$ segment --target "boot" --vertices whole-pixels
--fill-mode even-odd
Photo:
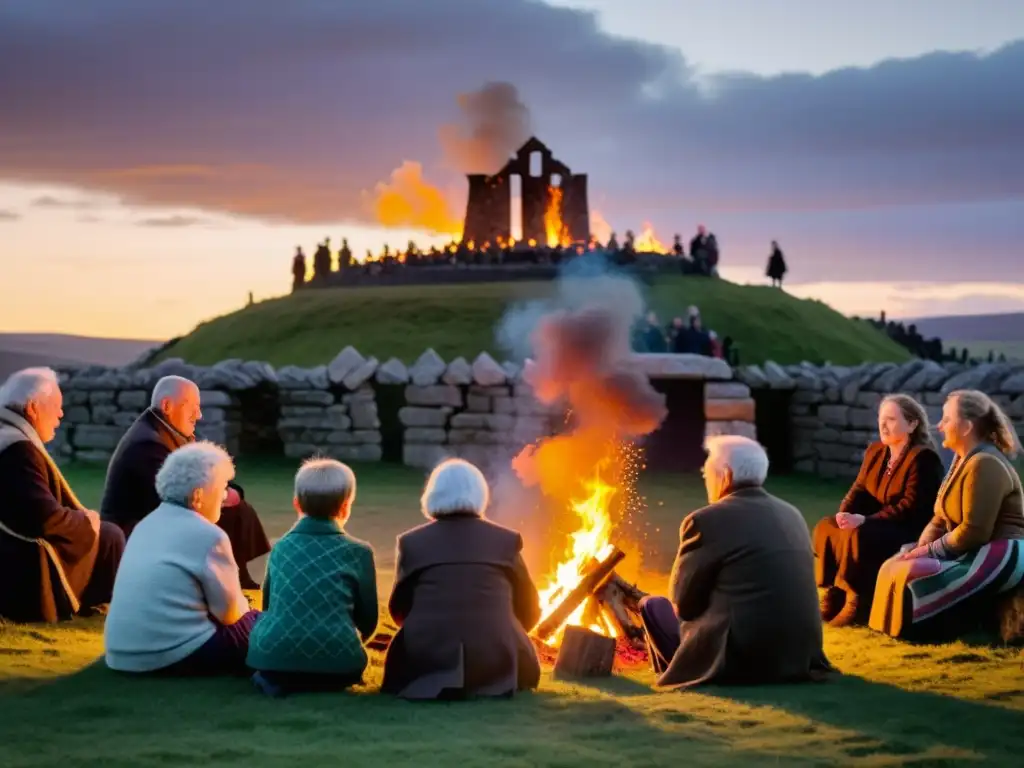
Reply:
[[[827,622],[837,615],[843,607],[843,602],[845,595],[843,591],[835,587],[819,588],[819,604],[822,620]]]
[[[848,591],[845,595],[845,603],[842,608],[829,622],[830,626],[837,627],[851,626],[857,622],[859,610],[859,598],[857,594]]]

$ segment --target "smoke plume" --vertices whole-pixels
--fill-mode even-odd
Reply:
[[[479,90],[460,94],[457,100],[461,116],[457,123],[443,126],[440,130],[440,141],[448,159],[460,172],[493,174],[500,170],[510,157],[531,135],[531,118],[529,108],[522,102],[516,85],[505,82],[488,82]]]
[[[523,552],[531,566],[549,567],[552,537],[565,536],[578,522],[571,511],[571,502],[580,500],[584,485],[598,473],[614,485],[639,468],[626,466],[617,448],[656,430],[668,414],[664,396],[654,390],[646,376],[632,367],[630,338],[633,325],[644,312],[645,302],[635,282],[626,276],[610,273],[605,261],[595,254],[572,260],[562,272],[554,301],[525,304],[508,311],[497,331],[506,348],[527,358],[522,377],[540,403],[562,406],[570,413],[567,431],[538,441],[524,448],[512,462],[513,477],[502,477],[495,484],[495,519],[521,529],[528,544]],[[630,568],[639,566],[640,556],[631,557]]]

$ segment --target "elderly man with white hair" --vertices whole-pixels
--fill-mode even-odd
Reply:
[[[167,376],[157,381],[151,397],[151,407],[141,414],[122,437],[110,461],[100,511],[102,519],[116,523],[130,537],[134,526],[160,504],[154,484],[157,473],[167,456],[174,450],[195,440],[196,423],[202,418],[199,388],[191,380],[178,376]],[[245,499],[242,488],[232,482],[218,525],[228,534],[235,558],[240,568],[239,577],[244,589],[258,589],[259,585],[248,572],[247,563],[270,552],[270,544],[256,512]]]
[[[63,414],[63,399],[56,373],[48,368],[30,368],[12,374],[0,389],[0,585],[0,616],[17,621],[58,621],[108,602],[125,541],[118,527],[101,522],[99,515],[81,504],[44,446],[54,438]]]
[[[539,597],[523,559],[521,534],[483,519],[490,495],[487,482],[479,469],[464,460],[450,459],[439,465],[430,476],[421,500],[422,513],[431,521],[398,537],[396,574],[388,611],[400,630],[388,648],[381,691],[409,699],[437,699],[510,696],[517,691],[537,687],[541,671],[535,649],[526,633],[540,618]]]
[[[170,675],[235,675],[248,673],[245,662],[251,630],[259,613],[250,609],[239,582],[238,571],[226,533],[217,526],[228,485],[234,474],[233,461],[223,449],[209,442],[195,442],[171,452],[156,475],[156,490],[162,503],[137,525],[127,544],[115,584],[105,627],[106,664],[114,670],[132,673],[160,673]]]
[[[831,669],[823,653],[822,623],[818,606],[812,546],[807,524],[797,509],[763,489],[769,466],[768,456],[757,442],[741,436],[720,436],[707,439],[708,456],[703,471],[709,505],[687,515],[681,524],[680,545],[670,579],[669,597],[644,597],[640,606],[658,686],[688,687],[711,682],[748,684],[800,681],[814,678]]]

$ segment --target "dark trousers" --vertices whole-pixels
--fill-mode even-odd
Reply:
[[[897,553],[902,545],[915,541],[919,533],[902,525],[885,521],[873,521],[869,518],[859,528],[841,530],[833,515],[819,521],[815,527],[812,536],[814,545],[816,580],[819,587],[833,587],[870,599],[873,594],[879,570],[884,562]]]
[[[670,600],[660,596],[646,596],[639,603],[639,611],[644,629],[648,654],[654,671],[658,674],[663,674],[678,649],[681,641],[680,624]]]
[[[161,674],[173,676],[219,676],[226,675],[243,676],[250,673],[246,665],[246,660],[251,632],[260,612],[252,609],[231,625],[218,625],[215,634],[199,648],[184,659],[160,671]]]
[[[115,578],[125,546],[125,535],[116,524],[109,522],[100,522],[98,550],[94,566],[88,582],[80,597],[80,610],[92,609],[110,602]]]
[[[279,689],[282,694],[309,692],[334,692],[343,690],[355,685],[362,683],[362,675],[342,675],[300,672],[266,671],[260,671],[259,674],[273,687]]]
[[[227,534],[232,546],[233,555],[239,567],[240,582],[243,589],[258,589],[259,585],[250,575],[246,567],[249,562],[270,552],[271,546],[258,515],[253,507],[243,498],[238,504],[228,507],[223,507],[218,525]]]

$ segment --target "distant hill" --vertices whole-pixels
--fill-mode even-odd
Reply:
[[[928,317],[902,321],[905,325],[916,324],[919,333],[927,338],[938,337],[944,341],[975,342],[1024,342],[1024,312],[1011,313]]]
[[[460,355],[471,359],[484,350],[502,360],[508,354],[497,346],[494,331],[506,310],[517,303],[550,296],[555,283],[509,283],[468,285],[312,289],[264,301],[204,323],[160,352],[157,358],[180,357],[194,364],[207,365],[225,358],[260,360],[279,366],[288,364],[309,366],[326,363],[349,344],[365,355],[385,360],[393,355],[410,364],[429,347],[448,360]],[[700,277],[662,277],[646,288],[647,304],[665,324],[675,316],[685,316],[688,305],[699,305],[705,327],[735,340],[742,364],[772,360],[784,364],[804,361],[852,364],[868,361],[904,361],[911,353],[868,323],[847,318],[820,301],[802,300],[769,286],[747,286]]]
[[[40,366],[106,365],[113,366],[125,365],[138,357],[144,352],[157,346],[161,343],[151,340],[95,338],[62,334],[27,333],[0,333],[0,382],[15,371],[25,367]]]

